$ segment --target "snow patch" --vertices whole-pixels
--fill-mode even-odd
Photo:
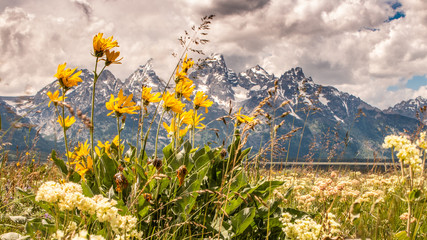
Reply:
[[[214,103],[215,102],[219,104],[219,105],[223,107],[227,107],[228,106],[228,102],[224,100],[220,100],[217,96],[211,96],[211,97]]]
[[[326,98],[325,98],[324,94],[320,94],[319,96],[319,100],[323,105],[328,106],[329,100]]]
[[[340,118],[338,116],[334,115],[334,117],[336,120],[341,122],[344,123],[344,121]]]
[[[248,97],[247,96],[249,91],[246,89],[240,86],[237,86],[232,88],[235,93],[234,97],[236,102],[240,102],[248,99]]]

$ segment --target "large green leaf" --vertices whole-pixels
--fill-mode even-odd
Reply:
[[[87,197],[93,197],[94,195],[91,189],[88,185],[86,181],[82,181],[81,186],[82,186],[83,194]]]
[[[65,162],[61,159],[57,158],[55,150],[52,150],[51,155],[51,157],[56,166],[60,169],[62,173],[66,175],[68,174],[68,170],[65,164]]]
[[[245,208],[240,211],[235,215],[231,217],[231,221],[234,232],[234,236],[237,236],[244,232],[248,226],[252,223],[255,216],[255,207],[247,207],[249,208]]]
[[[117,166],[115,161],[108,156],[108,155],[104,153],[101,158],[101,165],[103,170],[103,177],[102,181],[106,188],[110,188],[113,184],[114,175],[116,174],[118,166]]]
[[[42,219],[38,218],[37,219],[33,219],[27,222],[25,226],[26,232],[30,235],[32,239],[36,239],[36,234],[40,234],[37,232],[40,231],[42,236],[47,239],[47,237],[55,232],[56,228],[54,224],[47,223],[46,221],[42,221]]]

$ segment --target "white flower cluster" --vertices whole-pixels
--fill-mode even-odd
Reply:
[[[44,201],[58,205],[60,211],[73,211],[76,209],[91,215],[96,215],[98,222],[108,222],[116,236],[117,239],[125,239],[124,236],[128,238],[141,236],[141,233],[139,233],[135,230],[138,218],[128,215],[123,216],[119,214],[119,210],[114,206],[118,203],[116,201],[107,199],[100,195],[97,195],[91,198],[84,196],[80,185],[73,183],[65,183],[63,184],[49,181],[43,184],[39,189],[36,196],[36,201]]]
[[[292,215],[288,213],[283,213],[280,220],[283,224],[284,228],[282,228],[286,235],[286,239],[299,240],[316,240],[319,238],[321,231],[321,225],[316,223],[312,218],[306,217],[302,219],[296,219],[292,224]]]
[[[305,217],[301,219],[297,219],[292,223],[292,215],[286,212],[282,214],[282,216],[280,219],[284,227],[282,229],[286,235],[286,239],[299,240],[310,240],[325,239],[342,235],[341,226],[336,220],[336,216],[331,213],[327,213],[324,220],[324,227],[309,217]]]
[[[71,240],[88,240],[86,239],[93,240],[105,240],[105,238],[99,235],[88,235],[88,234],[87,230],[82,230],[72,236]],[[61,240],[59,239],[64,239],[65,235],[65,233],[61,230],[57,230],[57,232],[52,235],[52,239],[56,239]]]
[[[382,146],[385,148],[391,148],[397,151],[397,156],[403,164],[408,164],[414,172],[420,172],[423,170],[422,161],[420,157],[420,150],[417,146],[424,147],[425,143],[425,131],[420,135],[420,139],[417,141],[418,145],[411,143],[410,140],[403,136],[390,135],[385,137],[384,143]]]

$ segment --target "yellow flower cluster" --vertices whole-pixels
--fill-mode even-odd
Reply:
[[[93,41],[94,55],[97,57],[103,57],[105,52],[115,47],[119,47],[118,43],[117,41],[113,41],[113,36],[112,36],[108,38],[103,38],[103,33],[98,33],[98,34],[94,36]]]
[[[148,103],[153,103],[160,102],[162,99],[160,97],[161,94],[159,93],[151,93],[152,88],[144,86],[142,90],[142,94],[141,96],[143,103],[143,105],[146,111],[147,111],[147,106],[150,104]]]
[[[85,175],[87,171],[93,170],[93,160],[89,154],[89,145],[86,140],[85,144],[79,143],[78,145],[73,152],[68,152],[68,156],[71,160],[70,164],[76,165],[75,166],[75,171],[81,176],[84,181],[85,179]]]
[[[50,102],[48,103],[48,107],[50,107],[50,104],[53,103],[55,107],[56,105],[57,107],[58,102],[60,102],[64,101],[66,97],[64,99],[64,96],[59,97],[59,91],[57,90],[53,93],[53,95],[51,91],[47,92],[48,98],[49,96]]]
[[[57,122],[66,130],[68,130],[72,125],[76,121],[74,116],[71,117],[71,119],[68,115],[64,120],[62,117],[63,116],[58,116]]]
[[[132,102],[133,94],[132,94],[127,97],[123,95],[123,91],[121,88],[119,92],[117,99],[111,94],[110,100],[106,103],[106,109],[112,111],[106,116],[108,116],[114,113],[119,117],[125,113],[130,114],[136,114],[136,112],[135,111],[140,109],[140,107],[138,106],[134,106],[137,104],[134,102]]]
[[[250,117],[246,115],[241,114],[241,109],[243,108],[240,108],[238,112],[238,113],[235,114],[235,116],[238,122],[238,125],[242,123],[250,123],[254,121],[255,117]]]
[[[77,68],[71,69],[66,69],[66,63],[62,64],[59,64],[58,68],[57,69],[57,73],[53,76],[58,79],[60,86],[66,89],[68,89],[74,86],[77,86],[79,82],[82,82],[82,79],[78,76],[80,75],[82,71],[80,71],[76,73],[74,73]]]
[[[174,94],[167,91],[162,97],[164,109],[167,111],[171,110],[176,113],[183,113],[183,109],[185,106],[185,104],[180,101],[181,100],[175,98]]]

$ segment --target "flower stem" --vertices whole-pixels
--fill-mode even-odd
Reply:
[[[155,146],[154,161],[157,157],[157,150],[158,140],[161,123],[165,112],[165,110],[163,110],[160,118],[157,131],[156,136],[155,142]]]
[[[65,147],[65,154],[67,159],[67,163],[68,167],[70,167],[70,163],[68,153],[68,145],[66,132],[65,117],[65,108],[63,104],[62,106],[62,121],[63,121],[62,125],[64,137]],[[66,92],[64,88],[62,88],[62,94],[64,97],[64,103],[65,101],[65,94]]]
[[[121,141],[120,134],[121,136],[120,122],[120,118],[116,113],[117,122],[118,138],[118,156],[119,156],[118,160],[121,160]]]
[[[93,160],[94,158],[94,113],[95,95],[96,83],[98,79],[98,77],[97,70],[99,57],[96,57],[96,61],[94,75],[93,88],[92,92],[92,96],[91,115],[91,122],[90,133],[91,151],[91,156]]]

